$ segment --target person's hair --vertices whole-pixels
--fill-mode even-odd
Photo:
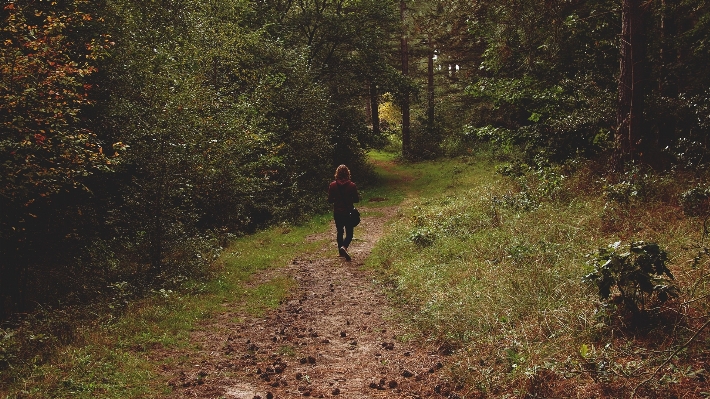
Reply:
[[[335,172],[335,179],[345,179],[349,180],[351,177],[350,171],[346,165],[342,164],[337,167],[337,168]]]

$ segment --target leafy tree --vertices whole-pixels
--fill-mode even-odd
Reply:
[[[331,164],[347,163],[357,171],[364,166],[363,148],[377,141],[366,124],[367,116],[363,113],[365,101],[373,102],[370,93],[373,85],[381,91],[398,84],[389,63],[388,47],[381,42],[390,38],[394,28],[394,3],[369,0],[340,0],[335,1],[314,1],[292,2],[269,1],[258,4],[258,13],[265,16],[262,25],[270,24],[268,31],[273,39],[283,40],[285,47],[303,50],[314,80],[327,89],[331,104],[332,118],[329,122],[329,142],[332,147]]]
[[[86,78],[96,71],[96,60],[108,45],[100,35],[84,38],[85,49],[77,50],[69,37],[72,30],[80,29],[85,21],[90,21],[93,16],[78,9],[79,1],[64,9],[57,7],[41,10],[11,2],[4,7],[2,37],[4,44],[1,51],[2,69],[0,115],[3,127],[0,148],[4,158],[2,164],[2,198],[24,205],[59,192],[84,186],[81,178],[98,170],[105,170],[111,163],[95,133],[82,124],[81,113],[90,103],[89,92],[92,88]],[[105,150],[109,154],[113,153],[110,147]]]
[[[709,61],[703,38],[707,36],[707,6],[702,2],[692,1],[673,3],[662,0],[642,3],[628,2],[620,4],[603,0],[588,2],[547,2],[544,8],[530,2],[477,3],[467,16],[475,36],[480,37],[485,48],[479,52],[482,62],[467,91],[476,101],[473,106],[492,111],[474,116],[472,125],[478,127],[489,125],[505,128],[527,154],[541,154],[554,160],[579,155],[589,156],[602,154],[612,157],[612,148],[616,146],[616,157],[629,161],[648,163],[657,168],[667,168],[674,162],[696,167],[706,152],[707,123],[702,115],[707,108],[706,75],[700,67]],[[623,23],[633,17],[638,31],[622,30]],[[634,53],[635,60],[626,59],[624,71],[619,71],[620,56]],[[633,73],[633,81],[627,79]]]
[[[270,38],[266,30],[252,28],[250,2],[237,1],[168,1],[148,5],[138,2],[126,1],[114,3],[118,35],[122,38],[109,68],[111,98],[105,102],[105,123],[115,137],[131,149],[123,164],[117,185],[124,188],[114,193],[115,217],[110,220],[111,226],[126,244],[131,243],[138,265],[147,265],[147,279],[187,272],[178,265],[185,262],[175,255],[199,251],[199,247],[185,248],[185,240],[207,230],[223,232],[247,232],[278,220],[297,220],[301,215],[317,208],[319,191],[329,175],[331,151],[328,146],[330,130],[331,106],[321,85],[313,81],[314,74],[304,49],[287,50],[283,44]]]
[[[86,2],[77,0],[58,3],[7,2],[0,11],[1,26],[0,39],[3,44],[0,48],[0,186],[0,207],[3,211],[0,217],[0,255],[4,260],[0,269],[0,291],[5,302],[0,308],[0,314],[18,309],[32,297],[28,285],[37,278],[52,278],[37,269],[37,263],[45,263],[53,248],[65,246],[74,247],[75,231],[83,221],[81,205],[71,200],[85,197],[89,190],[87,182],[91,176],[110,170],[115,160],[111,144],[104,143],[83,118],[92,101],[90,95],[93,89],[89,77],[97,71],[98,61],[111,45],[109,38],[102,34],[100,20],[90,13]]]
[[[441,146],[446,137],[459,133],[466,122],[466,116],[471,114],[472,110],[469,104],[465,104],[463,87],[459,85],[459,78],[464,73],[469,73],[477,67],[472,59],[476,45],[473,38],[469,33],[467,17],[473,8],[470,2],[455,0],[422,0],[414,3],[411,13],[414,27],[413,34],[413,53],[416,59],[413,76],[421,85],[426,87],[426,96],[420,100],[416,107],[421,127],[415,134],[415,146],[418,156],[437,156],[441,154]]]
[[[3,33],[3,107],[3,148],[8,148],[3,198],[11,212],[3,213],[3,253],[9,261],[2,268],[3,299],[44,302],[69,296],[86,299],[117,280],[138,284],[163,284],[203,272],[217,234],[246,232],[278,220],[293,220],[320,207],[322,186],[330,178],[335,114],[327,89],[308,61],[309,48],[286,46],[258,24],[255,3],[241,0],[221,1],[163,0],[149,3],[125,0],[92,3],[32,4],[31,12],[12,4],[2,14],[9,22]],[[48,288],[29,297],[19,297],[37,284]],[[37,23],[46,20],[46,36],[37,37]],[[47,257],[31,255],[41,242]],[[8,302],[3,310],[9,312],[19,309]],[[357,157],[359,142],[351,144]]]

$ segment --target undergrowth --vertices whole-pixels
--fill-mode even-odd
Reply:
[[[0,373],[0,398],[8,399],[53,398],[153,398],[169,396],[171,388],[157,372],[161,366],[144,354],[150,350],[172,350],[189,347],[189,334],[213,314],[223,309],[223,304],[237,304],[240,311],[257,316],[278,306],[295,283],[291,279],[281,276],[259,284],[249,283],[252,276],[258,271],[287,264],[296,254],[311,251],[322,246],[322,242],[315,241],[305,244],[305,237],[329,227],[330,215],[322,215],[301,226],[280,226],[236,240],[226,248],[216,264],[213,279],[186,282],[177,290],[159,290],[147,299],[127,302],[119,294],[115,303],[93,309],[104,313],[91,317],[87,314],[91,309],[69,309],[49,311],[26,318],[22,325],[12,329],[0,330],[0,362],[6,362]],[[109,305],[120,308],[122,312],[106,311]]]

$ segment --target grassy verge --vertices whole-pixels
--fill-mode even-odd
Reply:
[[[150,299],[132,304],[119,320],[109,320],[77,328],[73,344],[58,347],[49,362],[39,359],[18,369],[8,370],[4,380],[9,383],[0,388],[0,398],[155,398],[169,396],[169,387],[156,372],[161,367],[146,356],[148,350],[159,348],[169,349],[190,347],[190,332],[199,327],[201,321],[221,310],[224,303],[239,304],[246,314],[258,315],[277,306],[295,282],[281,275],[258,285],[250,281],[257,271],[284,266],[298,254],[309,252],[321,247],[324,242],[314,241],[304,244],[308,235],[324,231],[329,227],[330,215],[322,215],[301,226],[281,226],[236,240],[223,254],[218,263],[218,277],[208,282],[191,283],[183,292],[160,291]]]
[[[515,179],[494,173],[494,164],[458,160],[408,166],[421,176],[413,186],[418,196],[407,201],[401,219],[393,222],[390,234],[379,242],[367,264],[378,271],[403,310],[402,319],[410,328],[409,339],[432,340],[451,356],[451,389],[467,397],[629,397],[634,391],[655,397],[706,393],[708,334],[704,334],[686,349],[671,356],[701,326],[707,316],[707,258],[695,263],[687,262],[697,257],[700,221],[684,216],[678,204],[679,193],[688,187],[679,177],[647,178],[643,197],[621,198],[603,194],[625,185],[594,178],[588,167],[578,167],[573,171],[553,170]],[[617,309],[600,307],[595,288],[581,282],[590,269],[588,254],[615,241],[656,241],[671,253],[671,266],[683,294],[658,312],[659,316],[642,326],[634,326]],[[672,361],[654,373],[670,356]],[[632,197],[641,191],[630,191]]]

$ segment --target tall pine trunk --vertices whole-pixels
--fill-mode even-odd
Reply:
[[[659,56],[660,60],[659,67],[658,92],[662,97],[673,98],[677,98],[679,91],[679,82],[672,72],[674,65],[679,59],[680,55],[672,46],[672,41],[677,37],[677,22],[671,17],[669,7],[666,0],[661,0],[660,19],[660,38],[661,42]],[[653,143],[655,154],[651,156],[658,161],[656,167],[661,168],[668,167],[667,162],[663,162],[664,158],[659,150],[672,145],[675,138],[676,118],[664,118],[659,122],[659,127],[656,135],[653,139]]]
[[[379,136],[381,131],[380,127],[379,106],[379,100],[378,102],[379,95],[378,91],[377,86],[373,81],[370,85],[370,100],[369,104],[372,126],[372,132],[375,137]]]
[[[435,112],[434,99],[434,62],[435,52],[434,45],[431,38],[431,35],[428,35],[428,73],[427,96],[427,122],[430,135],[433,131],[434,125]]]
[[[410,102],[408,88],[403,95],[401,107],[402,109],[402,154],[404,158],[409,158],[411,149],[410,118]],[[402,25],[401,46],[401,52],[402,74],[406,77],[409,73],[409,58],[408,37],[406,23],[406,15],[407,8],[404,0],[400,0],[400,13]]]
[[[644,22],[644,11],[641,5],[641,0],[623,0],[622,9],[622,24],[620,68],[620,75],[618,85],[617,127],[615,136],[616,146],[615,158],[618,166],[622,166],[625,162],[638,160],[642,154],[640,150],[642,145],[644,119],[643,115],[647,81],[645,59],[645,51],[646,43]]]

